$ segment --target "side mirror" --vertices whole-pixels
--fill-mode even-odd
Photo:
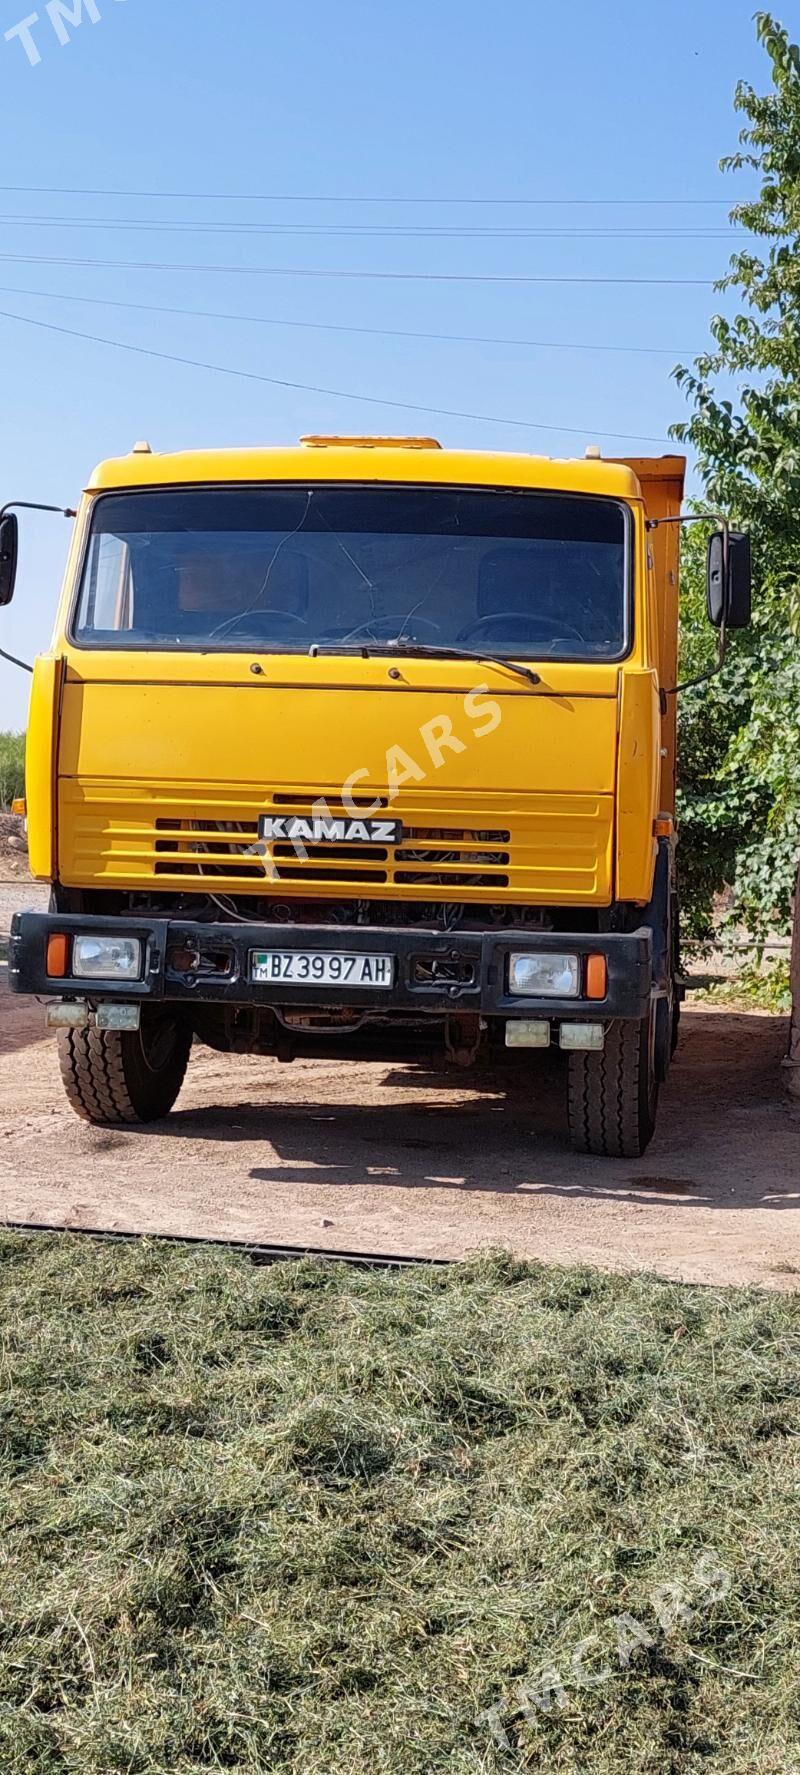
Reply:
[[[727,538],[721,530],[710,537],[708,548],[707,588],[707,606],[709,622],[717,629],[740,630],[749,626],[752,612],[752,586],[750,534],[729,532]]]
[[[0,606],[8,606],[13,599],[17,569],[19,524],[15,513],[8,513],[0,522]]]
[[[752,613],[752,575],[750,534],[730,533],[729,538],[727,627],[732,630],[744,629],[750,625]]]

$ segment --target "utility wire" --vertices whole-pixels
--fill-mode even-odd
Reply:
[[[186,357],[82,332],[0,309],[0,318],[60,335],[155,359],[295,391],[429,415],[495,424],[516,428],[589,437],[598,435],[598,428],[579,428],[572,426],[560,426],[509,418],[361,394],[293,381]],[[631,442],[648,442],[666,444],[669,440],[642,434],[626,434],[603,429],[599,430],[600,436]]]
[[[204,234],[224,236],[313,238],[486,240],[571,239],[684,241],[728,239],[747,236],[748,230],[732,227],[711,228],[538,228],[482,227],[471,225],[439,227],[434,226],[348,223],[313,224],[264,221],[203,222],[190,219],[133,217],[65,217],[0,213],[0,223],[27,228],[107,230],[111,231]]]
[[[590,285],[691,287],[714,288],[717,280],[695,278],[514,274],[443,273],[346,269],[324,269],[293,267],[272,267],[78,258],[0,253],[0,262],[24,264],[43,264],[95,269],[153,270],[171,272],[216,273],[236,275],[346,280],[362,279],[386,281],[519,285]]]
[[[540,207],[730,207],[728,199],[721,197],[707,198],[677,197],[609,198],[516,197],[502,196],[496,197],[458,196],[346,195],[295,193],[236,193],[189,191],[163,191],[104,188],[57,187],[0,184],[0,191],[21,194],[135,198],[139,199],[335,204],[355,204]]]
[[[677,348],[523,339],[498,336],[469,335],[317,322],[150,304],[0,285],[0,293],[156,314],[276,327],[434,342],[473,344],[518,348],[666,356],[674,359],[698,356],[700,348]]]

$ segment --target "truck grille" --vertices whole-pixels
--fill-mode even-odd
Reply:
[[[260,815],[294,813],[312,818],[315,804],[323,796],[334,818],[339,806],[330,791],[279,792],[261,797],[250,788],[216,793],[175,785],[142,792],[132,785],[89,783],[68,779],[61,782],[60,817],[61,878],[65,885],[196,890],[274,896],[277,876],[278,891],[317,897],[329,888],[340,898],[378,897],[435,900],[504,899],[542,904],[578,904],[610,898],[614,798],[600,795],[451,792],[402,790],[390,813],[403,822],[403,840],[395,846],[308,844],[299,856],[291,842],[274,842],[268,857],[258,835]],[[353,806],[376,813],[390,804],[373,796]]]
[[[408,828],[401,844],[390,847],[327,844],[298,846],[281,840],[268,848],[275,872],[273,879],[290,882],[313,881],[325,885],[359,882],[444,887],[508,887],[509,850],[493,848],[511,842],[508,830],[484,830]],[[202,880],[234,875],[239,881],[264,881],[267,848],[258,841],[258,823],[175,821],[157,819],[155,850],[164,861],[156,862],[155,873],[160,876],[176,874]],[[295,810],[312,815],[312,805],[291,801]],[[285,805],[284,798],[275,797],[276,803]]]

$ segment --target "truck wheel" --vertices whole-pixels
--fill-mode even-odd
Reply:
[[[573,1151],[623,1159],[642,1156],[654,1134],[659,1091],[654,1056],[655,1019],[652,1015],[638,1022],[618,1021],[609,1027],[603,1052],[575,1052],[569,1057],[568,1106],[570,1140]]]
[[[192,1040],[191,1031],[167,1015],[148,1015],[144,1011],[139,1032],[99,1031],[91,1028],[61,1031],[58,1039],[60,1068],[68,1100],[78,1117],[98,1126],[147,1123],[163,1118],[172,1108],[183,1084]]]

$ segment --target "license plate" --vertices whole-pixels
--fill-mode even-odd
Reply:
[[[251,980],[256,983],[308,986],[334,986],[349,989],[375,988],[388,991],[393,985],[394,971],[393,957],[389,955],[308,950],[274,950],[251,953]]]

